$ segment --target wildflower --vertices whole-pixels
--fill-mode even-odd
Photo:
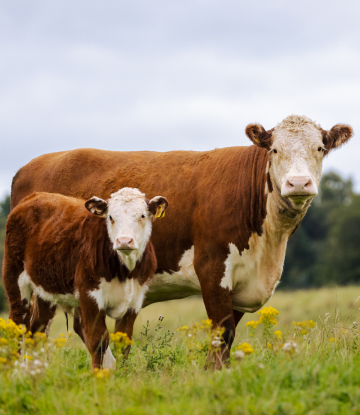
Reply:
[[[54,340],[55,345],[59,348],[63,347],[64,345],[67,341],[68,340],[63,337],[61,337]]]
[[[329,340],[330,342],[334,342],[335,341],[334,337],[331,337]]]
[[[308,334],[308,333],[316,327],[316,323],[312,320],[305,320],[301,322],[295,322],[295,321],[292,323],[294,327],[295,331],[299,332],[304,335]]]
[[[283,349],[284,351],[290,354],[295,354],[293,353],[297,352],[297,343],[291,341],[284,344]]]
[[[25,339],[25,344],[28,345],[34,345],[35,343],[36,342],[32,339],[30,338],[26,338],[28,339]]]
[[[267,344],[267,348],[271,349],[272,348],[272,344],[268,342]]]
[[[279,340],[281,338],[282,334],[283,333],[279,330],[278,330],[274,332],[274,334]]]
[[[213,340],[211,344],[212,344],[212,346],[216,348],[219,347],[220,347],[221,343],[221,341],[219,337],[217,335],[214,340]]]
[[[25,354],[24,357],[26,360],[31,360],[34,359],[30,356]]]
[[[240,350],[244,352],[246,355],[250,354],[254,352],[254,350],[251,346],[251,345],[245,342],[243,342],[243,343],[237,346],[236,349],[236,350]]]
[[[0,345],[7,345],[8,344],[8,340],[4,338],[0,338]]]
[[[0,363],[6,363],[7,361],[7,359],[3,357],[0,357]]]
[[[261,323],[265,323],[271,325],[276,325],[278,324],[276,318],[275,318],[279,313],[276,309],[270,306],[262,309],[258,312],[258,315],[260,315],[259,322]]]
[[[208,320],[202,320],[202,322],[206,329],[207,328],[211,328],[213,326],[212,321],[211,319],[206,319]]]
[[[357,322],[353,322],[353,328],[357,328],[357,324],[358,326]]]
[[[187,330],[188,330],[188,326],[184,325],[183,327],[177,329],[178,331]]]
[[[244,351],[240,350],[236,350],[234,357],[235,355],[235,359],[240,360],[242,360],[245,356],[245,355]]]
[[[253,329],[256,329],[257,325],[260,324],[260,321],[256,321],[256,322],[252,320],[252,321],[247,322],[245,325],[245,326],[250,327]]]

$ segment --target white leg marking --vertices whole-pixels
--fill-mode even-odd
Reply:
[[[116,360],[113,355],[111,351],[109,345],[103,357],[103,366],[104,370],[106,368],[113,370],[117,369],[116,368]]]

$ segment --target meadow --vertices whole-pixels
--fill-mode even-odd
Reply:
[[[360,332],[358,326],[360,322],[360,286],[301,291],[278,291],[264,308],[263,315],[249,314],[240,322],[235,338],[230,367],[218,372],[204,369],[208,351],[216,346],[216,335],[210,331],[201,297],[155,304],[142,310],[136,323],[133,346],[128,361],[119,360],[117,371],[104,370],[90,374],[90,356],[75,334],[67,334],[64,314],[59,312],[54,320],[48,342],[41,338],[35,340],[36,346],[24,338],[28,359],[13,357],[5,363],[0,357],[0,414],[185,414],[339,414],[360,413]],[[6,340],[0,340],[0,356],[5,356]],[[108,319],[108,327],[112,332],[114,322]],[[6,337],[4,322],[1,335]]]

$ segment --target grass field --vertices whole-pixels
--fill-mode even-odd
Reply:
[[[197,332],[192,330],[192,324],[207,318],[201,298],[193,298],[156,304],[142,310],[136,323],[133,347],[128,361],[118,363],[118,369],[112,373],[102,372],[90,374],[90,356],[77,338],[73,336],[59,349],[53,342],[66,333],[65,316],[59,312],[53,324],[48,349],[37,360],[48,363],[48,367],[39,374],[31,374],[26,364],[22,370],[18,363],[15,375],[12,367],[0,366],[0,414],[233,414],[360,414],[360,332],[355,322],[360,322],[360,300],[356,302],[360,292],[360,286],[290,292],[277,292],[268,304],[278,310],[277,325],[265,320],[253,330],[244,323],[260,318],[257,314],[246,315],[238,327],[234,347],[248,342],[253,352],[245,345],[240,346],[247,354],[233,350],[231,368],[216,372],[204,369],[209,342],[200,329],[197,344],[193,342]],[[307,323],[294,327],[292,321],[303,322],[312,319],[318,326]],[[148,320],[154,336],[143,335]],[[176,328],[187,325],[189,329],[179,333]],[[113,322],[109,321],[109,329],[113,329]],[[154,334],[155,326],[162,327]],[[165,318],[159,323],[159,315]],[[281,335],[273,334],[280,329]]]

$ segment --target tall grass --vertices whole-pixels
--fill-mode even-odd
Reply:
[[[118,359],[117,371],[90,373],[90,359],[88,353],[73,336],[60,336],[59,330],[65,331],[65,318],[59,314],[50,335],[50,339],[44,348],[41,338],[25,345],[30,356],[34,349],[38,355],[27,361],[16,357],[17,365],[0,371],[0,414],[186,414],[339,414],[360,413],[359,306],[357,287],[302,292],[276,293],[264,313],[246,316],[236,337],[231,358],[231,368],[216,372],[203,370],[209,350],[216,349],[216,336],[209,337],[203,307],[199,299],[194,299],[158,304],[143,310],[137,322],[133,345],[128,362]],[[37,373],[29,373],[35,359],[46,362]],[[165,318],[159,320],[159,313]],[[278,316],[272,309],[278,310]]]

